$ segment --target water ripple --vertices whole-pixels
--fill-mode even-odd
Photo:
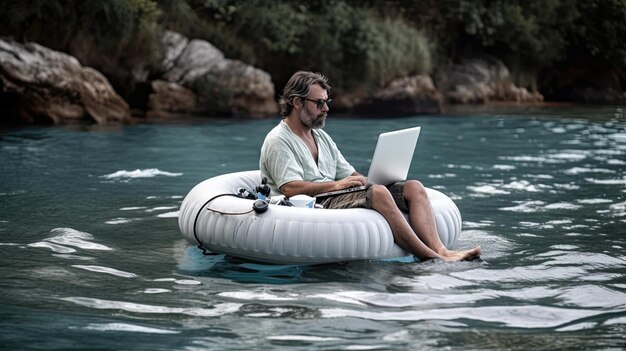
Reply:
[[[335,301],[340,300],[333,297],[340,297],[344,299],[343,301],[356,301],[363,305],[392,308],[403,308],[421,306],[427,306],[457,304],[466,304],[488,299],[496,298],[497,294],[490,292],[469,293],[445,295],[443,294],[428,294],[400,293],[392,294],[361,291],[343,291],[332,295],[330,299]],[[322,297],[326,298],[330,295],[319,294],[310,297]]]
[[[51,231],[55,236],[43,240],[51,242],[58,244],[77,247],[82,249],[91,250],[114,250],[104,245],[99,244],[90,242],[90,240],[94,240],[93,235],[70,228],[56,228],[51,230]]]
[[[283,297],[285,296],[279,296],[265,292],[261,291],[234,291],[230,292],[224,292],[217,294],[220,296],[249,301],[253,300],[276,301],[291,301],[296,300],[298,295],[294,294],[289,294],[292,296]]]
[[[27,245],[30,247],[42,248],[46,248],[50,249],[55,252],[62,254],[66,254],[76,252],[76,250],[72,248],[47,242],[38,242],[34,243],[31,243]]]
[[[137,277],[137,275],[133,273],[122,271],[115,269],[112,268],[93,265],[72,265],[72,267],[73,267],[90,271],[94,272],[110,274],[116,276],[127,278],[133,278]]]
[[[123,323],[105,323],[101,324],[95,323],[91,323],[82,328],[89,330],[102,331],[117,331],[141,333],[160,334],[178,334],[181,332],[172,330],[141,326],[133,324]]]
[[[582,285],[580,286],[572,287],[564,290],[566,291],[558,296],[567,303],[577,306],[591,308],[626,308],[626,293],[616,291],[608,288],[595,285]]]
[[[151,178],[157,176],[164,176],[175,177],[183,175],[183,173],[174,173],[160,170],[155,168],[149,169],[137,169],[133,171],[121,170],[110,174],[109,173],[100,177],[108,179],[123,178]]]
[[[534,305],[525,305],[523,306],[497,306],[439,309],[419,310],[396,312],[383,312],[361,311],[342,309],[325,309],[321,310],[323,317],[330,318],[353,317],[381,321],[387,321],[391,320],[402,321],[447,320],[465,320],[470,319],[485,322],[502,324],[510,327],[521,328],[555,328],[582,319],[600,315],[605,312],[599,311],[559,308]]]
[[[515,267],[508,269],[489,269],[481,268],[463,272],[454,272],[449,274],[456,277],[477,282],[498,282],[502,283],[507,282],[531,282],[535,281],[539,282],[568,280],[586,275],[588,271],[580,267],[548,267],[544,265],[538,265],[526,267]]]
[[[223,303],[214,305],[213,308],[189,308],[171,307],[142,304],[120,301],[106,300],[83,297],[68,297],[59,299],[61,300],[74,303],[83,306],[96,309],[100,309],[123,310],[129,312],[138,313],[161,314],[180,314],[201,317],[215,317],[235,312],[239,310],[242,304],[232,303]]]

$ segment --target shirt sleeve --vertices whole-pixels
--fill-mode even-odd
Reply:
[[[304,179],[304,170],[301,164],[298,163],[293,151],[282,139],[277,141],[268,146],[267,154],[265,159],[267,172],[272,175],[273,181],[277,188],[291,181],[302,180]]]

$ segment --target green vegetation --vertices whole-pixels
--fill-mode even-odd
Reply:
[[[358,87],[384,84],[393,79],[408,74],[427,73],[431,65],[430,51],[425,35],[400,18],[384,18],[367,6],[357,7],[348,1],[300,1],[280,2],[268,0],[252,0],[243,2],[232,0],[195,1],[197,13],[203,24],[187,33],[191,36],[205,38],[221,49],[230,57],[236,57],[266,69],[279,81],[285,81],[297,69],[307,69],[323,72],[332,78],[333,85],[341,89],[353,89]]]
[[[78,57],[83,64],[93,66],[105,73],[124,97],[129,96],[133,86],[132,72],[138,67],[156,74],[156,64],[161,58],[158,41],[164,29],[172,29],[191,37],[206,39],[225,52],[226,56],[255,65],[269,72],[279,87],[296,69],[318,70],[330,77],[335,88],[340,91],[354,91],[384,85],[395,78],[420,73],[442,73],[447,65],[470,55],[488,54],[502,59],[522,85],[536,88],[543,72],[558,70],[562,67],[600,67],[626,77],[626,0],[594,0],[586,1],[564,0],[389,0],[385,1],[313,0],[276,1],[272,0],[107,0],[25,0],[0,2],[0,34],[25,41],[35,41]]]

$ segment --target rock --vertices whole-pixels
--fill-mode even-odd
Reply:
[[[198,109],[198,100],[196,95],[190,90],[176,83],[168,82],[160,80],[156,80],[151,82],[152,92],[147,105],[148,109],[147,117],[153,117],[166,118],[177,117],[180,115],[192,114]]]
[[[443,99],[441,95],[435,87],[430,77],[426,75],[415,75],[394,80],[390,84],[374,93],[371,97],[367,98],[360,102],[356,103],[353,109],[357,113],[366,114],[405,115],[428,114],[435,114],[441,112],[441,104]]]
[[[485,103],[492,100],[499,101],[532,102],[543,101],[543,96],[537,92],[530,92],[525,88],[515,86],[510,73],[506,66],[500,61],[494,58],[475,58],[464,61],[461,65],[454,65],[448,73],[447,86],[445,93],[448,100],[453,103]]]
[[[278,112],[278,106],[275,100],[274,86],[268,73],[239,61],[225,58],[223,53],[209,42],[196,39],[190,41],[182,35],[172,32],[166,32],[163,41],[165,52],[165,59],[161,65],[164,70],[163,79],[170,82],[176,83],[189,89],[198,96],[196,109],[185,112],[218,115],[227,115],[251,117],[275,116]]]
[[[33,123],[40,122],[57,124],[72,120],[86,120],[101,123],[109,121],[130,121],[130,110],[127,104],[114,90],[106,78],[99,72],[94,69],[82,66],[75,57],[33,43],[21,44],[11,40],[0,39],[0,95],[4,95],[0,109],[11,111],[15,120],[9,121],[4,113],[6,123]],[[12,101],[10,106],[4,106],[8,101]],[[9,100],[6,96],[14,97]]]
[[[181,55],[183,51],[187,46],[189,42],[187,38],[180,34],[172,31],[166,31],[162,39],[162,43],[164,51],[164,57],[162,62],[161,67],[164,72],[170,71],[174,66],[177,58]]]

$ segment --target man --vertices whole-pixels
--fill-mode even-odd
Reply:
[[[267,177],[273,195],[282,194],[289,197],[299,194],[313,196],[322,193],[366,184],[366,177],[358,173],[345,159],[328,134],[323,129],[331,101],[329,97],[330,87],[325,77],[318,73],[301,71],[294,74],[285,86],[280,101],[281,114],[284,118],[267,136],[261,149],[260,168],[263,177]],[[326,208],[370,208],[380,213],[390,225],[396,243],[405,250],[422,259],[431,259],[438,258],[450,261],[469,260],[480,256],[480,246],[466,251],[451,251],[445,248],[438,235],[430,202],[424,188],[420,182],[413,180],[393,184],[388,187],[381,185],[373,185],[366,190],[324,198],[321,203]],[[402,210],[409,214],[409,221],[405,220]]]

